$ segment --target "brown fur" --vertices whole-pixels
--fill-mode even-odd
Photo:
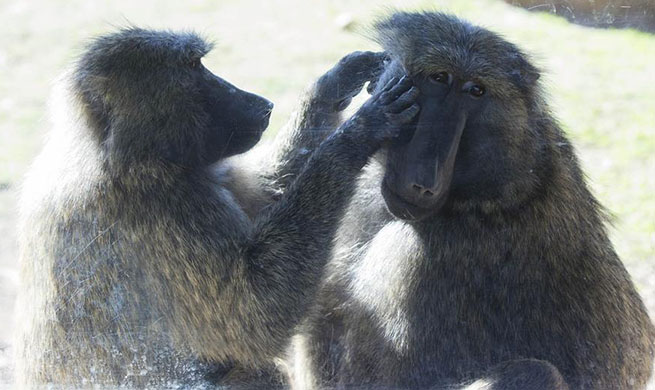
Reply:
[[[389,179],[398,162],[383,153],[367,167],[359,179],[356,192],[338,232],[327,277],[320,292],[319,301],[297,338],[289,367],[294,388],[453,388],[485,377],[489,389],[643,389],[652,372],[655,331],[642,302],[607,235],[603,211],[587,187],[572,145],[549,112],[537,81],[539,73],[519,49],[492,32],[441,13],[398,13],[377,24],[380,40],[394,60],[383,79],[404,71],[419,79],[446,70],[458,80],[473,80],[488,87],[478,112],[470,115],[462,136],[447,202],[431,215],[419,220],[400,219],[389,213],[380,191],[382,181]],[[520,364],[522,359],[535,359],[536,364]],[[468,96],[462,95],[461,104],[471,104]],[[431,109],[422,105],[420,115]]]
[[[55,120],[46,144],[29,173],[22,192],[20,225],[21,271],[17,368],[18,384],[32,388],[43,385],[81,388],[101,386],[171,387],[206,384],[234,365],[264,367],[285,348],[294,327],[312,300],[329,254],[329,245],[353,189],[357,174],[382,141],[398,132],[392,125],[388,131],[370,132],[371,125],[383,126],[386,107],[374,100],[353,120],[344,125],[339,133],[321,144],[295,179],[276,194],[279,172],[266,177],[269,166],[281,172],[291,159],[284,151],[278,155],[287,162],[253,155],[228,158],[256,143],[270,105],[264,99],[240,90],[202,68],[198,61],[210,47],[194,34],[131,28],[95,39],[65,80],[58,96],[63,104],[53,108]],[[356,78],[329,77],[325,82],[345,83],[348,94],[358,89],[372,76],[380,59],[372,53],[360,53],[342,66],[366,65]],[[338,116],[333,106],[347,96],[329,96],[327,116]],[[303,106],[322,107],[324,96],[319,93]],[[300,123],[310,127],[317,123],[307,120]]]

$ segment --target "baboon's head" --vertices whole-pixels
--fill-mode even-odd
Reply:
[[[408,220],[420,220],[436,214],[447,205],[458,202],[492,202],[514,196],[537,178],[533,173],[540,144],[540,136],[533,133],[529,124],[539,74],[519,49],[490,31],[469,24],[451,16],[439,13],[396,13],[389,18],[377,23],[376,28],[380,42],[393,59],[378,85],[383,85],[386,79],[403,72],[410,75],[421,92],[419,99],[421,110],[408,136],[393,143],[389,148],[382,192],[389,210],[397,217]]]
[[[259,140],[268,123],[273,104],[266,99],[239,89],[212,73],[202,65],[201,59],[212,47],[193,33],[178,33],[130,28],[95,39],[79,60],[74,76],[74,84],[98,142],[102,143],[108,153],[109,160],[124,166],[137,161],[158,159],[189,167],[208,165],[222,158],[247,151]]]

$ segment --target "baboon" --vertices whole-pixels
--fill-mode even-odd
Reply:
[[[398,13],[375,24],[379,41],[392,58],[380,82],[402,73],[408,74],[419,89],[420,112],[409,131],[380,151],[362,171],[356,190],[337,233],[332,256],[316,304],[296,336],[288,367],[294,388],[424,388],[549,389],[643,389],[653,366],[655,330],[642,302],[606,233],[604,211],[586,186],[574,149],[548,109],[539,84],[539,72],[520,49],[492,32],[443,13]]]
[[[195,34],[127,28],[95,39],[75,65],[62,92],[66,106],[52,108],[63,119],[55,122],[44,149],[28,174],[21,200],[21,279],[17,377],[20,384],[31,387],[47,384],[87,387],[100,385],[150,387],[202,384],[216,364],[255,366],[280,354],[316,292],[338,222],[355,187],[357,174],[373,153],[419,111],[414,101],[418,93],[409,78],[391,80],[384,91],[372,96],[341,128],[319,146],[283,192],[263,176],[247,177],[252,167],[232,165],[230,157],[251,149],[267,126],[272,104],[262,97],[240,90],[203,67],[201,60],[211,46]],[[304,106],[321,113],[316,120],[334,117],[365,82],[376,75],[383,54],[354,52],[322,78]],[[276,172],[285,173],[283,160],[268,163]],[[280,150],[280,155],[292,162],[294,153]],[[340,93],[320,93],[338,86]],[[314,126],[311,117],[300,124]]]

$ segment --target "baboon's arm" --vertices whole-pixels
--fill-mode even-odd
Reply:
[[[360,52],[353,52],[340,60],[336,65],[317,80],[302,96],[298,107],[288,122],[278,133],[274,141],[267,144],[261,144],[243,154],[229,158],[216,167],[217,174],[225,178],[224,185],[233,193],[248,216],[252,217],[269,204],[278,199],[297,177],[311,155],[318,147],[342,122],[342,112],[348,105],[353,96],[357,95],[368,80],[374,83],[381,72],[386,58],[386,53]]]
[[[169,308],[171,329],[177,340],[188,343],[192,350],[204,359],[215,362],[236,361],[248,364],[259,364],[282,353],[297,324],[303,317],[322,276],[322,270],[329,257],[331,242],[339,221],[355,187],[355,179],[370,153],[358,142],[342,137],[333,137],[322,144],[312,156],[296,180],[280,199],[253,220],[246,217],[241,208],[223,194],[211,200],[194,199],[193,204],[205,204],[203,211],[189,212],[174,224],[183,231],[173,235],[186,241],[171,250],[167,241],[161,248],[153,248],[157,257],[169,257],[162,269],[164,280],[159,289],[171,299]]]
[[[386,53],[362,52],[353,52],[343,58],[331,69],[317,80],[302,97],[300,104],[288,123],[278,132],[273,145],[273,152],[266,165],[269,169],[270,177],[277,188],[285,190],[298,175],[311,154],[316,150],[323,140],[337,128],[342,120],[342,112],[349,104],[353,97],[359,93],[366,82],[375,82],[382,71],[386,57]]]
[[[180,246],[192,251],[204,251],[207,255],[187,255],[188,265],[174,252],[171,264],[177,263],[182,269],[174,273],[175,281],[166,285],[184,287],[185,291],[172,293],[176,315],[170,320],[182,340],[189,333],[193,349],[204,358],[216,361],[230,360],[257,364],[277,356],[284,351],[297,324],[303,318],[322,277],[324,267],[330,257],[332,239],[356,186],[355,182],[363,166],[383,142],[398,134],[402,127],[396,122],[408,123],[419,111],[414,101],[419,94],[408,79],[388,83],[390,89],[374,96],[361,107],[358,112],[320,145],[282,197],[254,218],[253,222],[243,216],[225,214],[239,212],[238,206],[226,210],[217,203],[203,213],[185,213],[196,217],[195,222],[182,219],[178,222],[185,227],[185,234],[196,244]],[[212,201],[229,205],[229,197],[219,192]],[[209,203],[193,200],[192,205]]]

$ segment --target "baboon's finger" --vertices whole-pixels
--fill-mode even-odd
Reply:
[[[372,96],[372,99],[376,100],[380,100],[381,103],[386,104],[386,103],[379,99],[382,99],[384,94],[389,91],[395,86],[399,79],[398,77],[393,77],[387,81],[384,85],[382,89]]]
[[[384,52],[372,52],[370,51],[362,52],[357,51],[349,54],[342,58],[336,66],[328,73],[338,81],[333,87],[338,100],[356,96],[361,90],[365,83],[369,81],[376,82],[383,71],[385,62],[390,57]]]
[[[385,115],[390,123],[396,125],[405,124],[411,122],[414,117],[420,112],[420,107],[416,102],[409,107],[402,111],[398,113],[386,113]]]
[[[399,80],[399,78],[397,77],[392,77],[385,85],[380,93],[381,94],[387,92],[393,88]]]
[[[384,67],[389,58],[388,54],[385,52],[377,52],[366,51],[362,52],[354,52],[346,56],[342,61],[345,61],[344,65],[349,68],[348,70],[353,72],[372,75],[380,72]]]
[[[361,87],[366,81],[375,80],[377,79],[384,69],[385,61],[390,57],[384,52],[353,52],[341,59],[337,69],[345,76],[349,76],[353,82]]]
[[[387,63],[388,63],[390,59],[389,55],[385,52],[374,53],[372,60],[373,62],[369,68],[370,69],[369,80],[376,80],[383,72]]]
[[[401,95],[395,100],[389,104],[388,112],[393,113],[399,113],[403,111],[409,107],[414,104],[420,93],[420,90],[416,86],[412,86],[412,87]]]
[[[404,75],[398,82],[393,84],[390,89],[388,84],[380,95],[380,103],[385,105],[390,103],[396,99],[401,95],[412,87],[412,79]]]
[[[369,94],[372,94],[375,90],[378,83],[378,80],[371,80],[367,86],[367,88],[366,89]]]

